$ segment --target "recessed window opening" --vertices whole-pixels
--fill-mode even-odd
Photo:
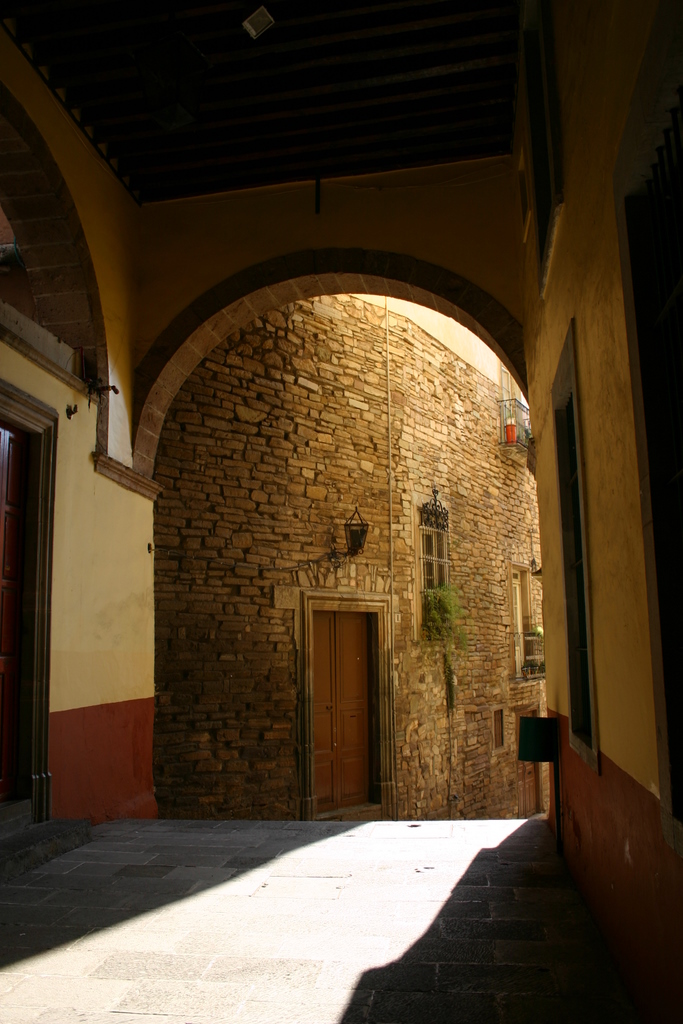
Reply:
[[[493,714],[494,736],[494,748],[500,748],[504,746],[504,713],[502,708],[495,710]]]
[[[597,769],[597,743],[595,727],[591,656],[589,596],[586,560],[585,521],[581,451],[572,332],[570,328],[560,361],[553,389],[557,467],[564,562],[567,655],[570,713],[570,734],[579,744],[580,751]]]
[[[433,501],[423,503],[420,512],[420,517],[421,589],[424,603],[427,592],[450,584],[449,517],[449,513],[438,500],[438,489],[433,487]]]

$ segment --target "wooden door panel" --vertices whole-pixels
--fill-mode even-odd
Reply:
[[[337,623],[340,673],[339,674],[339,698],[342,706],[350,702],[361,704],[367,701],[367,622],[366,615],[362,613],[337,613]]]
[[[332,704],[334,699],[333,691],[334,685],[334,614],[327,612],[316,612],[313,617],[314,637],[314,698],[315,704]]]
[[[18,728],[18,698],[21,597],[26,468],[28,453],[28,436],[6,424],[0,424],[0,550],[2,554],[0,600],[0,800],[13,798],[16,791]]]
[[[326,763],[316,763],[315,774],[316,793],[318,801],[318,807],[320,811],[334,808],[335,804],[334,793],[334,763],[329,759]]]
[[[316,754],[332,754],[334,749],[334,744],[333,735],[334,731],[333,710],[316,710],[314,717],[314,747]]]
[[[367,651],[367,616],[363,613],[337,613],[337,663],[339,667],[338,691],[339,695],[338,720],[338,754],[340,787],[339,800],[342,807],[367,801],[369,792],[367,714],[368,692]]]
[[[366,613],[315,612],[313,616],[314,721],[315,775],[318,810],[322,812],[367,801],[369,793],[367,628]]]
[[[314,668],[314,734],[315,778],[319,810],[324,811],[335,807],[335,790],[337,782],[336,761],[335,680],[335,661],[334,612],[315,612],[313,618]]]
[[[367,801],[366,766],[366,760],[361,753],[360,757],[346,757],[342,763],[341,788],[341,801],[348,806]]]
[[[6,505],[21,509],[23,504],[24,486],[25,440],[24,435],[14,434],[9,433],[7,451],[7,479],[5,497]]]
[[[341,712],[341,747],[343,752],[347,753],[364,748],[366,732],[365,723],[365,715],[363,709],[357,709],[355,710],[346,710]]]
[[[16,513],[6,511],[4,519],[4,536],[2,566],[2,576],[4,580],[17,582],[19,573],[19,540],[21,520]]]
[[[17,652],[17,593],[16,589],[3,588],[0,594],[0,656],[15,656]]]

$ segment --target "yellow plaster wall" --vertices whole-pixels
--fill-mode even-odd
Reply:
[[[591,583],[594,670],[600,750],[650,790],[658,793],[657,756],[640,504],[629,365],[612,177],[618,148],[656,3],[652,0],[578,0],[574,4],[553,3],[564,156],[565,202],[560,218],[544,301],[539,300],[535,224],[531,225],[523,261],[524,319],[533,431],[537,440],[537,473],[542,542],[548,706],[568,714],[561,540],[551,399],[552,384],[570,321],[574,317],[577,382],[585,463],[587,552]],[[523,141],[527,152],[525,113],[520,103],[516,155]],[[517,218],[521,244],[521,216]]]
[[[0,79],[22,105],[39,130],[62,174],[76,206],[89,248],[98,282],[108,347],[110,380],[119,387],[121,394],[110,401],[110,455],[131,465],[132,377],[131,343],[134,338],[137,302],[136,263],[135,255],[138,243],[139,211],[134,202],[27,61],[4,32],[0,31]]]
[[[0,342],[0,377],[59,412],[54,520],[51,639],[50,711],[153,696],[154,620],[152,556],[146,550],[153,537],[153,503],[94,472],[91,454],[95,447],[96,407],[87,408],[87,399]],[[65,415],[66,404],[78,404],[78,413],[69,421]]]
[[[309,182],[146,206],[142,210],[141,306],[138,327],[138,361],[169,321],[201,293],[242,269],[285,254],[311,248],[342,247],[374,249],[405,254],[442,266],[467,278],[499,300],[515,317],[521,318],[521,302],[516,262],[518,253],[514,229],[515,193],[509,157],[321,183],[321,214],[315,215],[314,182]]]

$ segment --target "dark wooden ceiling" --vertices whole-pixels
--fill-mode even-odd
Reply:
[[[257,186],[426,166],[507,153],[511,150],[517,74],[519,26],[519,0],[389,0],[362,3],[349,0],[265,0],[275,24],[254,41],[241,25],[261,2],[161,2],[150,0],[3,0],[3,25],[141,203]],[[138,64],[142,50],[172,33],[181,31],[210,62],[195,123],[166,132],[152,119]]]

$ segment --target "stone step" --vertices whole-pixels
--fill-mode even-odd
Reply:
[[[0,803],[0,839],[5,837],[10,834],[31,824],[31,802],[28,798],[21,800],[11,800]]]
[[[45,863],[51,859],[87,843],[91,842],[91,829],[90,822],[86,820],[68,820],[56,819],[50,821],[26,826],[6,833],[0,829],[0,883],[7,882],[21,874]]]
[[[323,821],[363,821],[382,820],[382,813],[381,804],[373,803],[366,803],[352,807],[343,808],[321,813],[317,815],[316,820]]]

